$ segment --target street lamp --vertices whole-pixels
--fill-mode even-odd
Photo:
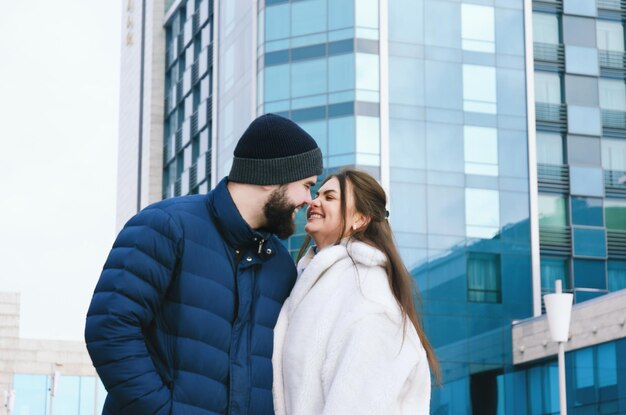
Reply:
[[[565,370],[565,360],[564,355],[565,343],[568,341],[573,299],[573,294],[565,293],[562,292],[562,280],[555,280],[555,293],[544,295],[544,299],[551,337],[553,341],[558,342],[558,362],[559,384],[560,411],[561,415],[567,415],[566,387]]]

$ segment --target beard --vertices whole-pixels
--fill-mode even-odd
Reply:
[[[281,239],[285,239],[292,235],[295,231],[295,223],[292,215],[297,206],[288,200],[285,194],[286,188],[282,186],[271,193],[263,208],[264,214],[266,218],[266,224],[264,228]]]

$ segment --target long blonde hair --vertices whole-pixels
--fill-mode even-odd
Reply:
[[[385,207],[387,202],[384,190],[374,178],[365,172],[350,168],[346,168],[327,177],[322,184],[335,177],[340,184],[341,224],[340,230],[345,228],[347,210],[346,205],[347,181],[351,185],[356,211],[369,218],[369,223],[351,233],[349,238],[363,242],[375,247],[384,253],[388,260],[385,265],[391,290],[401,309],[403,318],[408,318],[414,327],[426,352],[431,372],[437,384],[441,384],[441,369],[433,348],[428,340],[415,306],[415,301],[420,299],[413,279],[403,263],[393,238],[393,234],[387,218],[388,214]],[[303,256],[310,242],[311,237],[307,236],[298,255],[298,260]],[[334,244],[338,244],[346,236],[342,233]]]

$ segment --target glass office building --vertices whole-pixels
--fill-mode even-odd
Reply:
[[[233,147],[253,117],[271,111],[291,118],[312,134],[324,153],[325,174],[343,166],[356,166],[377,176],[389,194],[390,220],[404,260],[421,290],[421,308],[427,332],[443,365],[444,386],[433,390],[431,414],[549,414],[558,412],[556,357],[547,351],[530,361],[517,358],[522,348],[511,332],[518,321],[541,321],[543,293],[549,292],[558,278],[575,297],[575,308],[602,309],[605,299],[626,287],[626,97],[624,39],[625,2],[618,0],[265,0],[250,2],[222,0],[168,0],[162,24],[165,58],[164,93],[153,95],[153,105],[164,106],[162,197],[205,192],[229,172]],[[581,346],[573,343],[568,352],[568,405],[572,413],[626,413],[626,332],[616,329],[605,335],[602,327],[581,328],[598,336]],[[304,217],[298,216],[298,232],[285,244],[294,253],[302,243]]]

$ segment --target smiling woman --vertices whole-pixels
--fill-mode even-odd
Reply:
[[[413,302],[412,278],[401,261],[387,220],[386,195],[381,186],[369,174],[353,169],[345,169],[327,178],[309,205],[305,230],[315,243],[298,262],[298,281],[281,311],[274,333],[274,406],[277,414],[363,413],[386,414],[428,414],[430,401],[431,374],[440,382],[439,365],[419,320]],[[307,240],[301,252],[308,246]]]

